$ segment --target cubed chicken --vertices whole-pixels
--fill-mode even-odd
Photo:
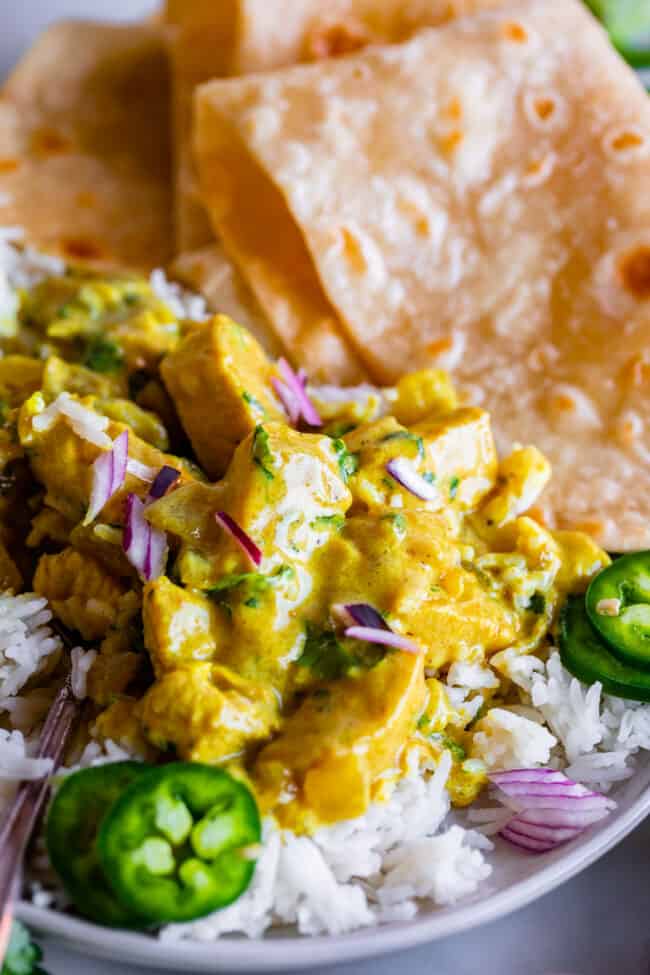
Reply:
[[[223,644],[225,635],[224,618],[214,603],[202,594],[186,590],[174,584],[167,577],[162,577],[144,587],[143,600],[144,640],[157,676],[174,669],[195,663],[214,660],[218,643]]]
[[[497,456],[488,413],[477,408],[469,407],[458,409],[442,417],[423,421],[413,426],[412,432],[424,441],[426,467],[435,478],[434,482],[446,500],[453,502],[460,510],[470,510],[476,507],[487,493],[493,488],[497,472]]]
[[[393,652],[373,668],[357,676],[318,686],[307,696],[294,714],[287,718],[277,738],[263,749],[253,769],[253,774],[263,805],[273,807],[282,824],[292,828],[310,829],[322,824],[355,817],[364,813],[373,797],[373,787],[381,775],[397,766],[401,751],[424,704],[425,694],[422,656]]]
[[[185,759],[215,764],[240,756],[247,748],[268,738],[278,725],[279,705],[272,689],[260,683],[246,680],[225,667],[208,663],[201,663],[171,671],[160,678],[145,695],[140,705],[140,716],[145,733],[152,744],[163,750],[171,746]]]
[[[162,362],[161,369],[162,377],[173,399],[184,427],[189,436],[199,461],[211,477],[217,478],[225,472],[237,444],[249,435],[257,424],[275,420],[286,422],[286,417],[274,396],[272,386],[273,366],[259,344],[250,333],[222,314],[206,324],[193,327],[173,352]]]
[[[34,591],[47,598],[56,617],[69,628],[80,633],[84,640],[95,640],[105,637],[115,621],[118,605],[126,590],[122,583],[106,571],[100,563],[91,557],[72,548],[68,548],[58,554],[41,556],[33,581]]]

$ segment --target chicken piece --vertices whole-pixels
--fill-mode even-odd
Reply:
[[[477,408],[468,407],[458,409],[442,417],[423,421],[412,426],[412,433],[422,438],[425,449],[425,466],[434,476],[436,485],[446,501],[454,502],[455,506],[465,511],[475,508],[486,494],[493,488],[497,471],[497,456],[488,413]]]
[[[41,386],[44,366],[42,360],[20,355],[8,355],[0,359],[0,400],[5,408],[11,408],[18,407]]]
[[[409,426],[430,417],[443,415],[455,410],[458,406],[458,399],[449,375],[444,371],[436,369],[427,369],[407,374],[400,379],[391,397],[391,412],[400,424]]]
[[[55,615],[64,625],[80,633],[84,640],[95,640],[105,637],[116,619],[118,603],[126,591],[121,583],[106,571],[101,564],[91,557],[72,548],[67,548],[59,554],[41,556],[33,581],[34,590],[48,600]]]
[[[214,603],[201,594],[189,592],[174,584],[164,576],[144,587],[143,600],[144,639],[157,677],[168,671],[194,663],[214,660],[217,644],[224,641],[224,618]]]
[[[594,575],[611,563],[611,559],[608,554],[601,548],[587,535],[581,532],[565,531],[554,531],[552,536],[559,547],[561,563],[555,582],[556,586],[561,593],[575,593],[584,592]]]
[[[425,698],[422,656],[395,652],[361,675],[318,686],[305,699],[294,714],[287,718],[278,737],[262,750],[253,768],[253,775],[263,807],[273,809],[281,824],[289,828],[310,830],[321,824],[355,817],[364,813],[372,800],[373,786],[383,773],[397,766],[401,750],[413,730]]]
[[[42,385],[35,388],[42,388],[43,393],[48,402],[55,399],[60,393],[65,391],[81,396],[88,396],[92,395],[105,397],[126,393],[126,379],[121,374],[117,376],[104,374],[90,370],[80,365],[68,362],[56,356],[51,356],[46,362],[43,372]]]
[[[93,702],[101,707],[107,707],[118,697],[122,696],[141,671],[145,663],[145,659],[142,654],[128,652],[126,653],[100,653],[94,660],[87,677],[87,690],[88,696]]]
[[[211,477],[220,477],[227,468],[236,446],[260,423],[268,421],[286,421],[286,417],[274,396],[271,383],[273,366],[259,344],[250,333],[225,316],[219,314],[211,322],[192,328],[178,346],[161,364],[161,374],[200,462]]]
[[[515,450],[500,462],[498,470],[496,487],[486,500],[480,513],[487,526],[500,527],[512,521],[531,508],[550,480],[551,474],[551,465],[541,452],[535,447],[524,447]]]
[[[140,705],[140,717],[148,740],[162,751],[172,745],[182,757],[188,760],[217,764],[239,755],[247,748],[268,738],[278,726],[279,704],[274,692],[264,685],[244,679],[225,667],[208,663],[200,663],[166,673],[147,692]]]
[[[83,521],[88,507],[93,479],[93,462],[128,426],[109,419],[92,409],[92,400],[83,400],[64,394],[48,407],[41,393],[37,393],[24,403],[19,416],[19,433],[21,444],[28,448],[31,466],[35,476],[46,488],[46,503],[74,523]],[[181,483],[194,479],[175,457],[166,454],[142,440],[129,429],[129,459],[155,472],[166,464],[181,470]],[[144,498],[149,488],[149,482],[128,473],[124,484],[102,511],[101,521],[114,525],[123,525],[126,494],[133,492]]]
[[[0,592],[10,590],[17,594],[22,589],[23,581],[20,571],[13,560],[4,544],[0,540]]]
[[[286,563],[307,563],[323,539],[324,520],[343,516],[352,502],[340,465],[341,456],[334,441],[325,436],[298,433],[283,424],[269,423],[255,429],[237,448],[225,479],[217,486],[192,486],[180,488],[148,508],[147,519],[157,527],[175,534],[183,541],[176,565],[182,582],[191,587],[208,589],[220,583],[224,576],[250,572],[250,564],[237,544],[215,519],[216,512],[226,511],[261,549],[264,557],[260,571],[268,575]]]

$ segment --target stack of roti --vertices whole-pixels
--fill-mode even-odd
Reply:
[[[650,546],[650,126],[650,100],[580,0],[330,0],[167,0],[160,34],[151,26],[139,28],[150,44],[168,46],[172,70],[171,133],[156,110],[138,116],[118,97],[122,112],[107,112],[107,144],[86,129],[89,85],[102,81],[115,93],[112,71],[91,72],[88,54],[67,106],[81,193],[86,194],[93,165],[105,192],[95,233],[116,260],[144,267],[175,253],[174,269],[181,278],[204,291],[215,309],[232,314],[254,330],[271,352],[283,351],[318,380],[389,383],[407,370],[439,365],[452,371],[466,399],[492,411],[503,449],[515,442],[535,442],[554,465],[553,485],[536,514],[553,526],[585,528],[613,552]],[[11,213],[41,246],[56,243],[56,233],[24,203]],[[5,127],[2,112],[30,102],[13,79],[0,112],[0,141]],[[168,156],[147,160],[146,145],[173,146],[173,178],[164,168]],[[119,212],[121,179],[128,206],[120,233],[102,221]],[[27,174],[53,163],[35,155],[32,134]],[[13,193],[3,172],[4,148],[0,144],[0,192]],[[43,83],[33,111],[48,117]],[[84,237],[76,210],[68,215],[75,236]],[[150,104],[158,106],[165,85],[158,82]],[[114,133],[120,124],[125,134],[118,154]],[[144,182],[142,206],[133,197],[140,179]],[[43,78],[54,69],[41,61]]]

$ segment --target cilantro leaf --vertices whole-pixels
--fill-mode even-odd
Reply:
[[[421,437],[406,430],[400,430],[388,434],[382,438],[381,442],[384,443],[401,440],[414,444],[419,458],[424,459],[425,454],[424,441]]]
[[[274,480],[273,465],[273,454],[269,446],[269,435],[262,425],[258,425],[255,429],[253,438],[252,453],[254,463],[258,466],[267,480]]]
[[[267,417],[267,411],[263,404],[254,396],[249,391],[243,391],[242,398],[245,402],[259,412],[263,417]]]
[[[42,960],[43,954],[40,948],[33,942],[27,929],[18,921],[13,922],[10,939],[1,975],[47,975],[37,964]]]
[[[330,527],[337,531],[341,531],[345,525],[346,520],[344,515],[336,514],[319,516],[312,520],[309,526],[317,530]]]
[[[99,373],[113,373],[122,368],[124,361],[122,353],[117,344],[100,336],[95,336],[89,340],[86,346],[83,363],[87,368]]]
[[[449,492],[449,496],[450,500],[454,500],[457,496],[458,490],[460,483],[460,478],[456,476],[453,476],[450,482]]]
[[[330,630],[321,630],[309,622],[306,627],[306,641],[301,655],[297,661],[298,665],[309,669],[316,677],[326,680],[332,680],[339,679],[347,675],[358,662],[355,657],[349,654],[339,641],[335,633]]]
[[[349,452],[343,440],[337,439],[333,441],[333,446],[336,453],[339,469],[344,482],[347,484],[350,477],[358,471],[359,467],[359,460],[358,455]]]
[[[546,608],[546,597],[541,593],[536,591],[532,596],[527,607],[526,608],[531,612],[540,615],[544,613]]]

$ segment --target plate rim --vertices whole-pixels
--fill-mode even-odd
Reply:
[[[264,938],[227,937],[203,944],[184,940],[164,941],[145,935],[104,928],[53,910],[22,901],[17,906],[16,916],[39,932],[52,936],[76,952],[93,957],[186,972],[285,972],[363,960],[411,948],[466,931],[504,916],[527,905],[567,881],[599,859],[636,828],[650,812],[650,787],[649,783],[626,810],[613,818],[612,822],[548,863],[525,879],[445,913],[434,913],[408,921],[367,928],[338,936],[292,937],[275,936]]]

